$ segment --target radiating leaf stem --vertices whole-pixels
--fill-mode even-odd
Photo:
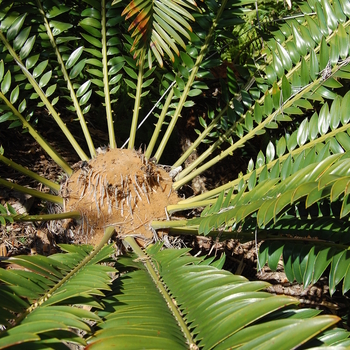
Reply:
[[[41,199],[46,200],[50,202],[55,203],[62,205],[63,205],[63,198],[58,196],[45,193],[19,185],[6,180],[0,178],[0,185],[4,186],[17,191],[28,194]]]
[[[219,230],[211,230],[205,237],[217,238],[222,241],[229,239],[238,239],[242,242],[246,242],[254,240],[254,230],[250,231],[239,231],[235,230],[231,231]],[[198,236],[198,226],[187,226],[185,227],[169,227],[168,235],[174,236],[185,235]],[[259,240],[265,240],[268,235],[268,232],[264,231],[265,232],[259,230]],[[165,225],[164,223],[164,228],[166,228]],[[270,233],[271,237],[273,235]]]
[[[70,219],[77,219],[81,218],[81,213],[78,211],[70,211],[72,212],[67,212],[51,214],[35,215],[7,215],[5,216],[10,217],[16,222],[29,222],[57,220]]]
[[[173,96],[174,94],[174,88],[172,88],[168,95],[166,100],[163,106],[162,111],[159,117],[154,131],[150,142],[145,153],[145,156],[148,160],[151,156],[154,148],[157,141],[167,112]]]
[[[133,114],[132,122],[130,132],[130,136],[128,146],[129,150],[134,148],[136,135],[138,119],[140,106],[143,80],[144,58],[144,50],[143,50],[140,55],[139,63],[139,67],[137,85]]]
[[[182,211],[183,210],[192,209],[194,204],[197,203],[197,208],[204,201],[208,199],[216,196],[223,191],[231,188],[238,185],[241,180],[247,181],[250,177],[252,173],[248,173],[243,176],[207,192],[206,192],[194,197],[188,198],[179,202],[177,205],[180,205]],[[345,132],[350,128],[350,124],[346,124],[336,129],[313,140],[274,160],[266,164],[268,170],[272,168],[278,162],[282,163],[284,161],[290,156],[294,157],[305,150],[315,146],[315,145],[326,141],[326,140],[336,136],[339,133]],[[257,176],[264,170],[265,164],[255,170]]]
[[[213,198],[211,199],[207,199],[199,201],[190,202],[190,203],[184,202],[186,203],[180,203],[172,205],[167,206],[166,209],[169,214],[172,214],[179,211],[188,210],[197,208],[204,207],[208,205],[212,204],[216,202],[217,198]],[[193,197],[196,198],[198,197]]]
[[[8,166],[26,175],[43,184],[55,191],[58,192],[60,188],[60,185],[49,180],[24,167],[18,164],[13,161],[2,155],[0,155],[0,161],[7,165]]]
[[[192,144],[175,163],[174,162],[173,168],[175,168],[181,165],[191,154],[199,145],[211,131],[218,123],[223,115],[223,114],[227,112],[228,106],[224,107],[221,111],[203,131]]]
[[[146,255],[138,245],[133,237],[127,236],[124,240],[131,246],[133,250],[138,256],[138,257],[143,263],[158,289],[164,298],[166,302],[168,307],[172,313],[179,325],[189,345],[190,350],[194,345],[195,347],[195,342],[192,337],[190,330],[185,322],[183,317],[174,303],[171,297],[164,286],[159,277],[159,273],[150,261],[148,255]]]
[[[151,222],[151,227],[156,230],[158,229],[174,227],[179,227],[186,226],[188,220],[176,220],[159,221],[155,220]]]
[[[226,141],[230,138],[230,136],[236,131],[235,126],[240,123],[245,119],[242,117],[237,121],[226,131],[224,135],[218,137],[218,139],[204,152],[198,157],[187,167],[179,174],[176,180],[179,180],[184,177],[200,164]],[[227,105],[213,121],[203,132],[195,141],[193,145],[189,149],[194,150],[202,139],[209,133],[219,120],[223,113],[225,113],[229,107]],[[188,149],[186,153],[186,159],[184,155],[172,166],[175,167],[181,165],[187,158],[190,154]],[[247,91],[252,86],[255,81],[254,77],[245,85],[246,86],[242,89]],[[240,102],[242,99],[242,94],[235,99]],[[214,120],[216,123],[213,124]],[[180,160],[182,161],[180,164]],[[193,146],[196,145],[196,147]]]
[[[106,15],[106,1],[102,0],[101,7],[101,23],[102,27],[101,31],[102,37],[101,41],[102,47],[102,52],[103,74],[104,90],[105,102],[106,114],[108,130],[109,138],[109,144],[110,148],[115,148],[116,144],[114,128],[114,124],[112,112],[110,95],[109,82],[108,68],[107,45],[107,38]]]
[[[232,145],[225,150],[220,153],[220,154],[204,164],[194,171],[181,179],[177,181],[173,184],[173,188],[176,190],[191,180],[195,177],[199,175],[204,171],[209,168],[223,159],[227,156],[232,154],[235,150],[243,146],[247,141],[255,136],[258,132],[266,127],[270,122],[274,120],[281,111],[281,108],[287,108],[291,106],[295,101],[300,99],[305,93],[315,88],[319,85],[322,85],[323,81],[322,77],[304,87],[301,91],[293,96],[288,100],[279,108],[272,113],[264,120],[260,123],[252,130]]]
[[[18,111],[6,97],[0,92],[0,97],[11,110],[14,115],[20,120],[24,128],[28,129],[29,133],[48,154],[55,162],[57,164],[63,169],[68,176],[69,176],[74,172],[70,167],[64,160],[49,144],[27,121]]]

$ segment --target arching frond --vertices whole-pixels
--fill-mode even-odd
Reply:
[[[145,254],[131,240],[127,239],[138,254],[118,260],[118,269],[129,271],[116,280],[112,285],[113,293],[105,298],[106,309],[97,313],[103,320],[97,323],[96,333],[89,340],[89,349],[110,349],[116,344],[121,347],[128,345],[135,349],[139,347],[157,349],[171,348],[176,349],[201,348],[206,349],[224,349],[238,347],[248,349],[268,348],[273,349],[289,349],[302,344],[312,338],[321,339],[320,332],[330,326],[336,320],[332,317],[316,316],[318,311],[296,309],[297,300],[287,297],[274,296],[260,290],[266,287],[265,282],[249,282],[244,278],[219,269],[223,262],[223,258],[213,263],[211,259],[196,258],[187,254],[188,249],[176,250],[160,250],[160,245],[150,247]],[[293,328],[300,330],[295,337],[284,337]],[[344,342],[347,337],[347,332],[344,336]]]
[[[342,85],[338,78],[348,79],[349,49],[349,34],[346,30],[349,24],[346,3],[337,9],[343,14],[329,27],[326,20],[325,12],[334,13],[327,1],[321,3],[317,2],[318,15],[313,17],[305,15],[306,20],[301,24],[294,20],[288,21],[282,25],[277,39],[268,40],[268,46],[265,51],[268,64],[265,68],[261,66],[261,76],[255,77],[256,87],[251,92],[243,90],[241,96],[234,98],[232,106],[225,111],[227,121],[233,120],[219,133],[220,137],[216,139],[210,147],[178,176],[175,187],[178,188],[206,170],[213,164],[232,154],[236,150],[268,130],[278,128],[278,123],[289,122],[311,108],[314,100],[322,102],[326,99],[335,99]],[[225,142],[229,142],[229,146],[213,159],[206,161],[207,157],[211,154]],[[182,157],[173,166],[179,166],[186,158]],[[193,148],[199,144],[195,141]],[[207,198],[213,194],[208,193]],[[202,135],[197,139],[202,140]],[[217,195],[221,190],[216,190]],[[322,32],[320,28],[326,28]]]
[[[103,295],[103,291],[108,291],[111,279],[110,275],[115,273],[114,268],[101,264],[107,261],[114,251],[113,247],[102,244],[94,250],[91,246],[83,246],[61,245],[61,249],[67,254],[58,253],[49,257],[41,256],[22,256],[12,257],[5,260],[9,268],[0,268],[1,287],[0,292],[0,323],[3,329],[0,333],[0,347],[5,348],[21,344],[28,346],[42,347],[46,345],[56,348],[63,342],[70,342],[85,345],[84,339],[78,336],[73,330],[90,332],[89,322],[99,320],[98,316],[89,310],[93,307],[101,308],[103,304],[95,297]],[[105,235],[110,237],[112,231],[109,230]]]

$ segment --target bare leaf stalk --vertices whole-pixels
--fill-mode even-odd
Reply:
[[[151,222],[151,225],[154,230],[156,230],[164,228],[177,227],[175,228],[186,226],[188,221],[186,220],[179,220],[173,221],[169,220],[165,221],[159,221],[155,220]]]
[[[223,115],[227,112],[228,106],[226,106],[212,121],[199,136],[180,158],[174,163],[173,168],[175,168],[181,165],[191,154],[199,145],[211,131],[218,123]],[[183,173],[182,171],[181,174]]]
[[[219,238],[221,242],[227,239],[238,239],[242,242],[252,241],[254,238],[254,231],[241,231],[237,230],[233,231],[217,230],[211,230],[205,237]],[[173,236],[180,236],[185,235],[198,236],[198,226],[189,226],[185,227],[169,227],[168,235]],[[271,232],[267,232],[270,230],[259,230],[259,240],[265,240],[270,236],[275,238]],[[164,224],[164,228],[166,227]]]
[[[55,203],[62,205],[63,205],[63,198],[58,196],[42,192],[19,185],[6,180],[0,178],[0,185],[7,187],[13,190],[28,194],[33,196],[50,202]]]
[[[174,88],[172,88],[168,95],[163,107],[154,131],[150,142],[145,153],[145,156],[148,160],[151,156],[160,132],[167,112],[173,96],[174,94]]]
[[[109,138],[109,144],[110,148],[116,148],[116,143],[114,129],[114,125],[111,104],[108,74],[108,68],[107,45],[107,38],[106,31],[107,33],[106,20],[106,1],[102,0],[101,9],[101,17],[102,15],[101,23],[102,27],[101,31],[102,37],[101,41],[102,47],[102,52],[103,74],[104,90],[106,114],[108,130]]]
[[[170,205],[166,207],[167,211],[170,215],[176,212],[186,210],[193,209],[201,207],[204,207],[208,205],[213,204],[217,201],[217,197],[210,199],[204,199],[200,201],[194,201],[189,203],[185,202],[186,203],[180,203],[172,205]],[[196,196],[194,197],[190,197],[195,199],[198,197]]]
[[[139,69],[138,76],[136,93],[135,98],[134,108],[132,121],[130,133],[130,137],[128,145],[129,150],[134,148],[136,135],[138,119],[140,106],[143,80],[144,60],[144,50],[143,50],[140,56],[139,63]]]
[[[58,220],[69,219],[80,219],[81,215],[79,211],[73,211],[69,212],[66,212],[53,214],[33,215],[7,215],[4,217],[11,217],[13,221],[17,222],[21,222],[42,221]]]
[[[0,97],[11,110],[14,115],[20,120],[24,128],[28,129],[29,133],[48,154],[55,162],[57,164],[63,169],[68,176],[69,176],[74,172],[70,167],[64,160],[49,144],[31,125],[18,111],[12,104],[5,96],[4,94],[0,92]]]
[[[179,180],[183,178],[200,164],[226,141],[229,140],[230,137],[236,130],[235,126],[239,123],[244,122],[245,115],[237,121],[227,130],[223,136],[219,136],[217,140],[204,152],[187,167],[180,173],[176,180]],[[188,158],[191,153],[189,151],[195,149],[204,138],[212,129],[219,121],[223,113],[225,113],[229,107],[227,105],[223,110],[213,121],[202,133],[194,142],[189,149],[184,154],[172,167],[176,167],[180,165]],[[243,90],[248,91],[255,81],[254,76],[245,86]],[[235,99],[240,102],[242,99],[241,95]]]
[[[60,185],[49,180],[41,176],[18,164],[13,161],[2,155],[0,155],[0,161],[4,163],[6,165],[24,174],[41,183],[47,186],[51,189],[57,192],[59,191],[60,187]]]
[[[226,131],[224,135],[220,135],[216,141],[209,147],[198,157],[187,167],[182,171],[181,172],[176,179],[178,181],[182,179],[199,165],[217,149],[219,148],[221,144],[222,144],[229,139],[229,137],[234,133],[235,129],[236,131],[235,126],[240,122],[236,122],[233,126]],[[192,151],[195,148],[191,147]],[[183,156],[182,159],[186,159]],[[196,141],[197,142],[198,141],[198,137]],[[172,166],[175,167],[175,164]],[[178,163],[177,161],[176,164]]]

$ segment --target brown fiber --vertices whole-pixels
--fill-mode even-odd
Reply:
[[[177,194],[171,190],[172,184],[172,179],[164,169],[145,159],[142,153],[131,150],[111,149],[102,152],[94,159],[88,162],[82,162],[79,168],[69,179],[63,190],[65,201],[65,211],[77,210],[81,212],[82,218],[80,234],[86,235],[86,242],[95,244],[99,242],[107,226],[114,226],[119,237],[130,234],[138,236],[140,240],[146,243],[152,239],[154,234],[149,226],[152,220],[166,219],[165,209],[167,205],[178,203]]]

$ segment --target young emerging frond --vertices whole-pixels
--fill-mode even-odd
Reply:
[[[193,31],[188,21],[195,19],[189,11],[195,11],[197,7],[196,3],[192,0],[178,1],[161,0],[156,2],[150,1],[131,1],[122,13],[126,20],[133,17],[134,18],[128,29],[134,39],[131,49],[134,54],[134,58],[140,57],[141,52],[147,52],[149,63],[153,62],[150,56],[154,55],[161,66],[163,66],[163,61],[162,56],[166,53],[170,59],[174,62],[174,57],[173,52],[179,56],[178,44],[186,50],[186,45],[182,38],[183,36],[190,40],[189,32]]]

